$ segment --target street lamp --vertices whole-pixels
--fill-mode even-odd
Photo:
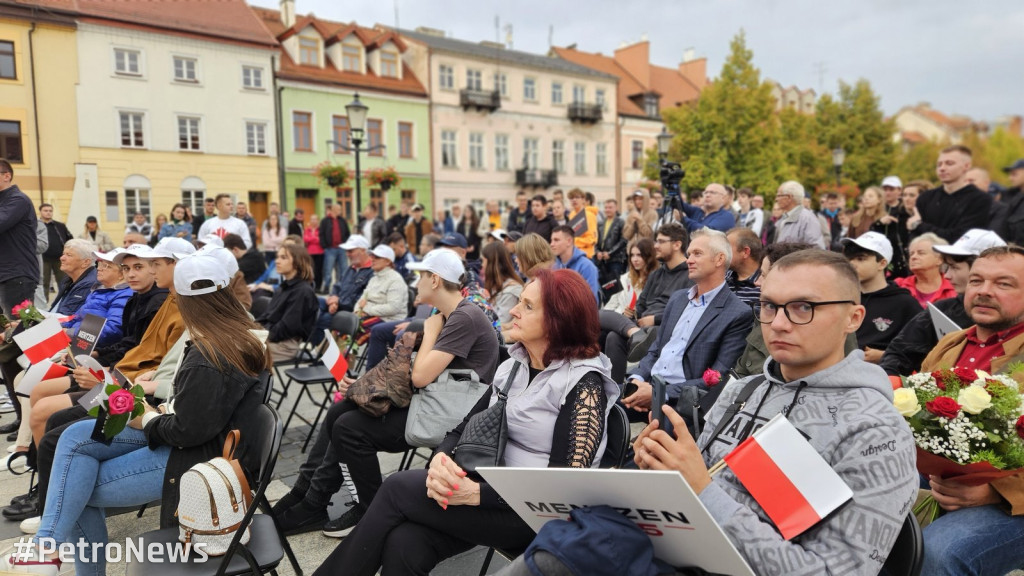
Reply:
[[[345,107],[348,119],[351,147],[345,143],[332,140],[327,141],[327,145],[332,145],[344,151],[353,153],[355,157],[355,184],[356,218],[361,212],[361,177],[360,156],[361,152],[371,152],[385,149],[386,145],[378,144],[365,148],[361,148],[364,138],[366,120],[369,108],[359,100],[359,96],[356,92],[352,101]]]
[[[656,137],[657,141],[657,146],[659,159],[664,160],[667,156],[674,135],[668,132],[666,127],[663,126],[661,133]]]
[[[845,159],[845,152],[842,147],[836,147],[832,152],[832,158],[836,179],[836,184],[837,188],[841,187],[842,166],[843,166]]]

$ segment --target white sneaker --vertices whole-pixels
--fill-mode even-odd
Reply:
[[[27,458],[27,452],[12,452],[0,462],[0,470],[10,471],[16,474],[24,473],[28,469]]]
[[[16,447],[16,445],[12,443],[6,449],[7,453],[12,453],[15,451]]]
[[[58,559],[44,560],[40,557],[39,548],[35,543],[29,543],[22,539],[20,543],[8,548],[0,559],[0,574],[32,574],[48,576],[56,576],[62,573],[61,563]]]
[[[41,520],[41,516],[34,516],[24,520],[20,523],[19,527],[22,532],[26,534],[35,534],[38,530],[40,526]]]

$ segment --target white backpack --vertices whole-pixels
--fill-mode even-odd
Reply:
[[[222,457],[196,464],[182,475],[179,485],[179,503],[177,513],[179,525],[179,541],[193,546],[204,545],[203,549],[207,555],[216,556],[225,554],[247,510],[251,505],[252,495],[245,475],[238,460],[234,459],[234,452],[240,440],[240,432],[232,429],[226,438]],[[239,543],[247,544],[250,537],[248,526]]]

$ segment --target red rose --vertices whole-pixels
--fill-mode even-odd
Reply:
[[[1024,439],[1024,416],[1021,416],[1017,421],[1015,426],[1018,436]]]
[[[937,416],[951,419],[956,417],[962,407],[953,399],[948,397],[940,396],[925,404],[926,409]]]
[[[108,398],[108,411],[110,415],[118,415],[133,412],[135,401],[135,397],[129,390],[119,389],[110,394]]]
[[[709,368],[703,373],[703,381],[707,386],[712,387],[720,383],[721,381],[721,375],[719,371]]]
[[[943,380],[943,371],[935,371],[931,373],[931,375],[935,381],[937,387],[941,390],[946,390],[946,386]]]
[[[975,381],[978,377],[974,369],[963,367],[958,367],[953,369],[954,375],[960,380],[962,384],[967,385]]]

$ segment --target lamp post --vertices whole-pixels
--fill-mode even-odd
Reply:
[[[371,152],[386,149],[385,145],[379,144],[364,148],[360,148],[364,141],[365,125],[368,112],[368,107],[359,101],[359,96],[356,92],[352,101],[345,107],[348,119],[351,147],[345,143],[332,140],[327,141],[328,146],[332,144],[344,151],[353,153],[355,158],[355,191],[356,219],[361,212],[361,177],[360,156],[361,152]]]
[[[832,160],[835,173],[837,190],[841,185],[842,167],[845,160],[845,152],[842,147],[836,147],[832,152]]]
[[[661,133],[656,137],[657,141],[657,147],[659,159],[662,160],[666,159],[674,135],[668,132],[666,127],[663,126]]]

